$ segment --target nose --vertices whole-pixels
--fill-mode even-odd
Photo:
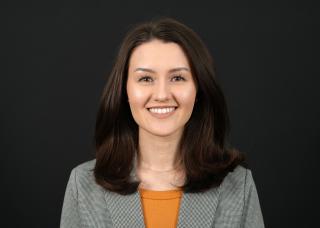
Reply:
[[[156,84],[154,88],[154,100],[159,101],[165,101],[169,99],[171,95],[171,91],[167,81],[163,80],[159,80]]]

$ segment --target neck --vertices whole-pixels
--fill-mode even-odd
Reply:
[[[169,136],[158,136],[151,134],[143,129],[139,129],[139,143],[138,162],[138,166],[142,169],[151,171],[156,172],[168,172],[176,170],[178,165],[177,158],[178,145],[181,137],[182,132],[179,130],[173,134]]]

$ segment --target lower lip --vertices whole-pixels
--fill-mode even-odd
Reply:
[[[150,114],[154,117],[158,118],[159,119],[163,119],[168,117],[174,114],[177,108],[176,107],[173,111],[166,113],[154,113],[148,110]]]

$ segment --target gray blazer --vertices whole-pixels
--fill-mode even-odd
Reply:
[[[207,228],[211,227],[220,228],[260,228],[264,227],[264,223],[257,192],[252,175],[250,170],[239,166],[225,177],[221,185],[203,193],[183,193],[180,203],[177,228],[183,228]],[[84,227],[101,228],[107,228],[134,227],[141,228],[145,227],[139,192],[138,191],[131,195],[124,196],[104,189],[95,183],[92,169],[94,169],[95,159],[79,165],[72,170],[66,189],[63,205],[60,226],[62,228]]]

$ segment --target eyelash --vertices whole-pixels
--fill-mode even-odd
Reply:
[[[152,77],[149,76],[144,76],[142,77],[137,81],[141,82],[139,81],[148,82],[143,79],[148,79]],[[182,79],[178,81],[186,81],[186,79],[180,75],[177,75],[172,78],[179,78]]]

